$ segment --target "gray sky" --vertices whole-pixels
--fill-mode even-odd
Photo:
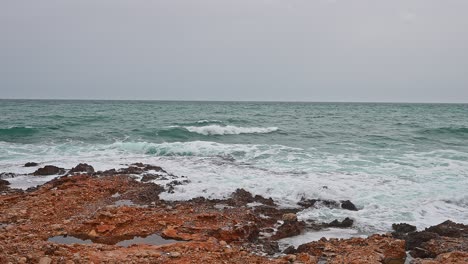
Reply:
[[[0,6],[0,98],[18,98],[204,100],[357,101],[427,102],[468,102],[468,0],[177,0],[29,0],[2,0]]]

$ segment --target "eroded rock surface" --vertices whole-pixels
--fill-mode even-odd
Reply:
[[[375,235],[368,238],[337,239],[323,240],[302,245],[296,249],[290,246],[281,255],[277,239],[298,235],[311,228],[319,229],[331,226],[344,228],[353,225],[353,220],[349,218],[329,223],[300,222],[296,214],[305,208],[279,208],[272,199],[253,194],[243,189],[238,189],[227,199],[216,199],[196,198],[188,201],[174,202],[161,200],[159,194],[170,191],[168,184],[161,185],[151,182],[139,182],[134,175],[160,175],[187,185],[191,183],[168,173],[158,166],[136,163],[127,168],[93,173],[90,165],[80,164],[72,170],[78,174],[57,178],[39,187],[17,192],[8,191],[0,195],[0,263],[198,263],[325,263],[377,263],[398,264],[405,260],[405,241],[386,235]],[[425,256],[425,259],[414,259],[416,263],[465,263],[467,250],[465,225],[446,222],[416,233],[411,226],[397,225],[395,230],[404,237],[413,256]],[[136,237],[154,236],[171,240],[169,244],[142,244],[123,247],[116,243]],[[88,241],[88,244],[66,244],[47,241],[50,237],[68,236]],[[330,206],[342,207],[343,201],[307,201],[312,207],[317,202]],[[0,188],[8,188],[7,182],[0,181]]]

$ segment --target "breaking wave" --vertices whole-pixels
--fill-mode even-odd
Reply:
[[[274,132],[280,129],[277,127],[240,127],[229,125],[225,126],[215,125],[210,125],[206,126],[199,126],[201,127],[193,126],[189,126],[183,127],[190,132],[196,133],[208,136],[209,135],[227,135],[250,134],[265,134]]]

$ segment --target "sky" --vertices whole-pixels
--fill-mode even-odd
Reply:
[[[0,98],[51,99],[114,99],[290,101],[425,102],[468,102],[468,0],[178,0],[2,0],[0,4]]]

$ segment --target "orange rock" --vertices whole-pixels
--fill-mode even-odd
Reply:
[[[105,225],[100,225],[96,227],[96,231],[99,233],[103,233],[114,230],[117,227],[114,225],[109,225],[103,224]]]

